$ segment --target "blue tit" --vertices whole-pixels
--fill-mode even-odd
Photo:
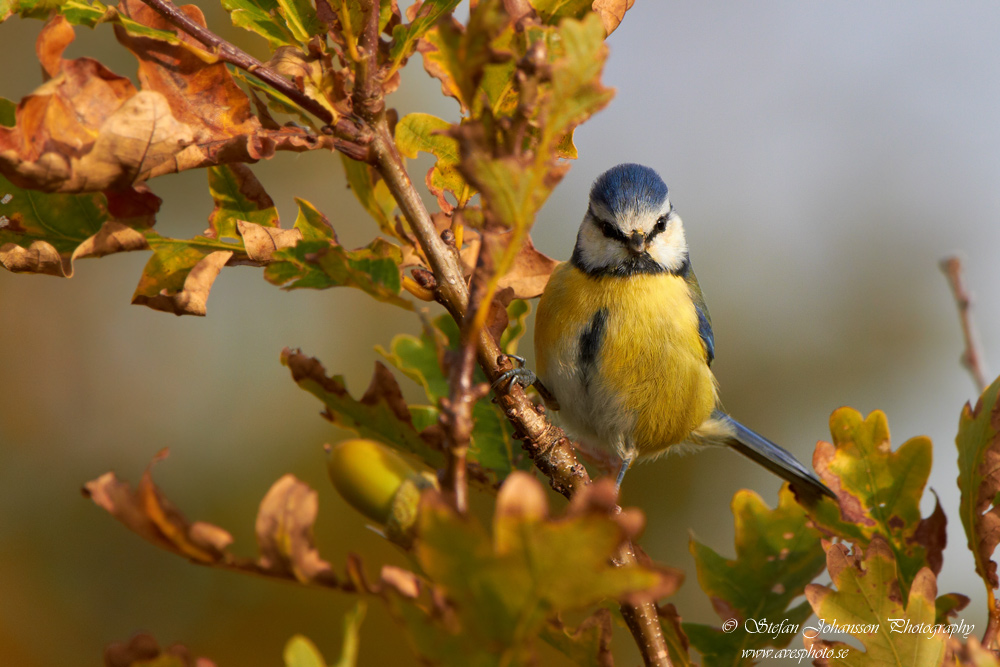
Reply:
[[[810,471],[785,450],[734,420],[720,409],[717,384],[710,367],[715,353],[711,319],[691,264],[682,221],[670,203],[667,186],[652,168],[626,163],[610,169],[595,180],[571,259],[555,268],[538,304],[534,341],[537,377],[559,410],[559,420],[573,438],[615,452],[622,459],[618,484],[633,461],[654,458],[679,445],[727,444],[790,482],[801,498],[806,500],[835,495]]]

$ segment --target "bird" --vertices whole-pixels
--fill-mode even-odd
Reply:
[[[708,308],[692,267],[684,227],[668,196],[668,187],[653,168],[630,163],[613,166],[595,180],[570,260],[554,268],[537,307],[534,338],[535,371],[521,365],[501,375],[494,385],[514,380],[525,387],[534,384],[549,407],[558,410],[560,423],[574,439],[617,454],[621,461],[616,483],[619,488],[628,468],[638,460],[651,460],[672,449],[703,445],[727,445],[788,481],[800,500],[812,504],[824,496],[837,497],[819,478],[784,449],[729,416],[721,407],[717,382],[710,367],[715,357],[715,340]]]

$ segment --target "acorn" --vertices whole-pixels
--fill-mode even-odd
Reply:
[[[437,481],[431,474],[418,472],[392,449],[370,439],[349,439],[327,448],[328,457],[327,462],[328,472],[334,486],[345,500],[363,515],[385,528],[384,535],[391,541],[404,548],[409,548],[413,542],[413,531],[418,515],[420,495],[424,489],[437,488]]]

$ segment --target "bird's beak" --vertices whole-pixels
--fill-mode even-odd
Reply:
[[[629,250],[633,253],[638,255],[644,252],[646,243],[646,237],[639,231],[633,232],[629,238],[628,243]]]

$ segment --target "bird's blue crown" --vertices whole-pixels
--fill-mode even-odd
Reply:
[[[590,195],[591,201],[601,204],[617,215],[621,211],[638,207],[654,210],[659,209],[668,196],[668,188],[656,171],[648,167],[631,163],[616,165],[600,175],[593,184]]]

